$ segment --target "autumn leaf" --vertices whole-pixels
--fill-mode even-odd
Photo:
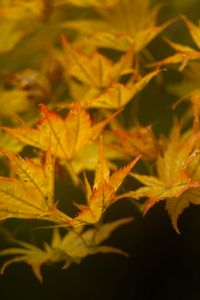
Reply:
[[[85,102],[89,107],[96,108],[117,109],[118,109],[124,106],[130,102],[138,93],[142,91],[152,78],[153,78],[160,73],[160,70],[156,70],[149,73],[140,79],[136,82],[131,81],[127,84],[115,83],[113,84],[102,92],[97,96],[90,100],[86,101],[83,100],[83,104]]]
[[[0,148],[3,148],[13,152],[17,153],[21,152],[24,146],[23,144],[10,135],[5,132],[1,131],[0,132]]]
[[[111,7],[104,7],[96,9],[100,17],[100,18],[92,20],[80,20],[64,22],[63,27],[72,28],[82,32],[88,35],[88,41],[91,45],[93,44],[98,47],[114,49],[121,51],[126,51],[131,48],[137,53],[147,46],[157,35],[175,21],[173,20],[168,21],[160,25],[156,25],[156,21],[158,13],[162,5],[158,5],[151,9],[149,0],[140,1],[136,0],[121,0]]]
[[[57,114],[48,110],[48,108],[43,104],[40,105],[40,108],[42,117],[37,126],[37,128],[30,128],[25,125],[21,128],[15,129],[4,127],[4,130],[13,136],[20,141],[26,144],[45,150],[49,149],[52,154],[60,158],[68,161],[73,160],[78,153],[89,143],[97,138],[103,129],[111,120],[118,112],[112,115],[106,119],[93,126],[90,116],[86,110],[81,107],[78,103],[74,103],[66,117],[63,119]]]
[[[124,197],[130,197],[137,199],[144,197],[147,198],[146,206],[144,211],[145,213],[156,203],[163,200],[166,200],[166,205],[175,228],[177,230],[176,224],[178,215],[182,212],[183,209],[189,205],[189,202],[185,200],[190,198],[191,203],[193,200],[192,194],[198,193],[200,186],[200,181],[198,176],[194,176],[198,166],[199,160],[196,147],[199,143],[200,136],[200,132],[193,133],[182,138],[180,134],[180,128],[176,125],[168,142],[168,145],[163,154],[158,158],[157,165],[157,176],[142,175],[133,173],[132,176],[144,185],[144,186],[135,191],[124,194]],[[191,169],[194,164],[196,164],[196,168]]]
[[[181,234],[180,233],[177,222],[179,217],[186,208],[191,204],[195,205],[199,205],[200,203],[200,189],[198,186],[195,188],[189,189],[178,198],[172,198],[166,201],[166,208],[171,218],[173,226],[177,232],[177,233]],[[191,175],[191,176],[199,182],[200,176],[200,163],[199,156],[194,160],[192,161],[188,168]]]
[[[177,52],[174,54],[157,62],[148,64],[148,67],[152,67],[159,66],[159,67],[172,64],[181,64],[179,68],[179,71],[181,71],[187,66],[188,62],[200,59],[200,52],[186,45],[181,45],[183,44],[176,43],[168,39],[165,39],[165,40],[169,46],[170,46]]]
[[[14,177],[0,177],[0,219],[3,220],[9,218],[39,219],[43,219],[60,223],[68,222],[70,218],[56,208],[56,204],[54,201],[54,160],[52,156],[48,151],[46,154],[44,164],[40,165],[34,162],[30,159],[25,159],[5,149],[1,149],[1,153],[8,158]]]
[[[86,193],[89,197],[87,200],[89,206],[81,205],[81,209],[78,215],[71,221],[71,225],[75,227],[84,224],[93,224],[98,223],[107,209],[115,200],[115,194],[125,178],[136,163],[139,159],[141,157],[139,156],[127,165],[115,171],[110,175],[110,170],[106,159],[104,153],[104,147],[101,139],[99,149],[99,156],[95,171],[95,174],[93,188],[88,188],[89,183],[87,181],[87,193]]]
[[[41,282],[43,281],[41,270],[41,265],[46,264],[60,262],[64,262],[63,268],[67,268],[73,263],[80,263],[84,257],[98,253],[114,253],[122,255],[127,256],[127,253],[117,248],[100,244],[108,239],[112,232],[120,226],[131,222],[134,218],[126,218],[109,223],[103,225],[98,228],[89,229],[83,232],[81,228],[79,231],[70,231],[62,237],[57,229],[54,229],[51,244],[45,243],[43,249],[32,245],[28,243],[16,240],[12,241],[21,247],[10,248],[0,251],[0,256],[7,256],[14,255],[15,257],[10,259],[5,262],[1,268],[1,274],[3,274],[8,266],[14,263],[24,262],[31,266],[34,273],[38,280]]]
[[[137,125],[139,126],[135,126],[128,130],[120,129],[120,128],[115,130],[111,132],[112,135],[110,145],[109,145],[111,149],[114,149],[120,153],[125,157],[127,157],[127,155],[131,158],[140,154],[142,154],[142,159],[149,160],[154,160],[158,157],[159,151],[159,142],[156,138],[150,126],[144,127]]]
[[[164,65],[181,63],[181,65],[179,68],[180,71],[182,71],[188,63],[188,62],[193,60],[200,59],[200,52],[186,45],[184,45],[165,39],[165,40],[176,52],[175,54],[160,61],[155,63],[149,64],[149,66],[153,66],[160,65],[158,66]],[[200,50],[200,27],[192,23],[186,16],[183,16],[181,17],[184,22],[189,30],[191,36],[194,42]]]
[[[70,76],[90,87],[100,89],[104,88],[108,86],[113,82],[117,82],[122,75],[134,72],[133,71],[132,66],[133,59],[133,55],[132,51],[128,51],[126,54],[122,55],[121,59],[117,63],[113,64],[113,62],[104,56],[97,52],[94,52],[90,54],[86,54],[82,52],[73,45],[68,42],[66,38],[63,35],[61,38],[64,51],[63,63],[67,73],[67,79],[69,75]]]
[[[200,26],[198,26],[191,22],[186,16],[182,16],[182,19],[186,25],[189,30],[191,36],[194,42],[200,50]]]

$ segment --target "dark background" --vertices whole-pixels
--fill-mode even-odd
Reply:
[[[191,207],[184,212],[180,219],[179,226],[181,231],[181,235],[176,234],[171,226],[169,218],[162,203],[149,210],[151,211],[143,218],[134,211],[136,217],[134,222],[117,230],[109,241],[110,245],[115,245],[125,250],[131,255],[128,259],[117,255],[96,255],[85,258],[80,265],[72,265],[68,270],[61,270],[61,265],[55,265],[43,267],[44,282],[42,286],[34,276],[30,268],[26,265],[20,264],[9,267],[4,276],[0,277],[0,283],[1,299],[6,300],[15,299],[24,300],[28,299],[33,300],[42,299],[82,299],[86,300],[101,299],[127,299],[146,300],[148,299],[185,300],[189,299],[196,300],[200,299],[199,277],[200,269],[200,224],[199,220],[200,212],[200,207]],[[121,212],[122,216],[131,215],[134,209],[131,203],[127,203],[126,208]],[[112,209],[118,211],[120,204],[116,204]]]

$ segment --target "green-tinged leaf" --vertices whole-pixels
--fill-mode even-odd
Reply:
[[[112,232],[120,226],[128,223],[132,221],[132,218],[125,218],[120,220],[105,224],[96,229],[96,228],[91,229],[81,232],[83,230],[75,231],[70,231],[62,237],[57,229],[55,229],[53,235],[52,239],[51,244],[45,243],[44,248],[42,249],[32,245],[25,242],[14,240],[14,243],[20,246],[19,248],[16,247],[3,250],[0,251],[0,256],[14,255],[15,257],[9,260],[4,263],[1,269],[1,274],[3,274],[6,268],[13,263],[24,262],[31,266],[34,273],[40,282],[43,280],[41,272],[41,266],[44,264],[59,262],[64,262],[63,268],[67,268],[73,263],[80,263],[84,257],[98,253],[114,253],[122,255],[127,256],[127,253],[121,250],[111,246],[101,245],[101,243],[105,241],[110,236]]]

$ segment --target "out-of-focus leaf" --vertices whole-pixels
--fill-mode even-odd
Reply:
[[[135,96],[144,89],[151,79],[160,73],[160,70],[156,70],[149,73],[140,79],[136,82],[133,82],[131,79],[130,82],[126,84],[116,83],[113,84],[102,92],[97,96],[90,100],[86,101],[82,100],[90,107],[95,108],[117,109],[118,109],[126,105]]]
[[[0,54],[12,50],[21,39],[28,33],[29,33],[29,30],[25,29],[23,30],[18,26],[17,25],[15,21],[0,20]]]
[[[18,153],[23,149],[24,145],[20,142],[5,132],[1,131],[0,132],[0,147],[4,148],[10,151],[14,151],[12,152]]]
[[[116,64],[113,64],[112,61],[97,52],[87,55],[83,53],[78,49],[73,46],[62,36],[62,41],[64,49],[64,64],[66,71],[67,75],[77,79],[77,80],[90,87],[101,89],[109,86],[112,82],[117,82],[122,75],[133,72],[132,68],[133,56],[132,51],[129,51],[124,55],[121,58]]]
[[[198,26],[191,22],[186,16],[182,16],[182,18],[189,30],[191,36],[193,40],[199,49],[200,49],[200,26]]]
[[[183,101],[189,101],[192,107],[192,110],[194,118],[193,123],[194,129],[198,130],[199,128],[199,121],[200,103],[200,89],[194,89],[193,91],[180,99],[176,104],[176,105]]]
[[[132,221],[132,218],[125,218],[120,220],[109,223],[103,225],[97,229],[90,229],[83,232],[70,231],[62,237],[61,236],[58,230],[55,229],[53,235],[52,239],[51,244],[45,243],[43,249],[37,247],[25,242],[19,241],[12,241],[16,244],[20,246],[20,247],[11,248],[0,251],[0,256],[7,256],[14,255],[15,257],[9,260],[4,263],[1,269],[1,274],[3,274],[6,268],[13,263],[24,262],[31,266],[34,273],[41,283],[43,279],[41,272],[41,266],[44,264],[59,262],[64,262],[63,268],[67,268],[73,263],[80,263],[83,258],[89,255],[99,253],[114,253],[123,255],[127,257],[127,253],[121,250],[114,247],[102,245],[100,244],[103,242],[110,236],[112,232],[120,226],[128,223]]]
[[[27,92],[22,90],[14,89],[15,90],[1,91],[0,92],[0,115],[8,115],[14,113],[19,113],[25,111],[31,107]]]
[[[176,64],[181,64],[179,68],[180,72],[181,71],[185,68],[189,61],[198,60],[200,59],[200,52],[197,51],[185,45],[183,45],[167,40],[167,43],[178,52],[175,54],[164,59],[154,63],[148,64],[149,67],[153,67],[158,66],[160,67],[165,65]]]
[[[110,147],[115,149],[124,154],[124,157],[131,157],[131,158],[140,154],[142,154],[142,159],[149,160],[156,160],[158,156],[159,152],[159,143],[154,135],[154,134],[150,126],[146,127],[139,126],[135,126],[129,130],[117,129],[116,130],[112,132],[112,137]]]
[[[53,10],[54,4],[54,0],[13,0],[8,4],[1,4],[0,7],[0,16],[5,18],[17,20],[25,18],[29,18],[36,17],[42,20],[48,20]]]
[[[81,20],[66,22],[62,25],[64,26],[76,29],[80,31],[87,32],[88,34],[89,43],[97,46],[98,47],[109,48],[122,51],[126,51],[130,48],[134,49],[135,52],[139,52],[161,32],[171,24],[174,20],[168,21],[161,25],[156,25],[157,16],[161,6],[159,5],[151,9],[149,0],[140,1],[136,0],[120,0],[113,6],[106,8],[99,8],[98,12],[101,18],[96,20],[87,20]]]

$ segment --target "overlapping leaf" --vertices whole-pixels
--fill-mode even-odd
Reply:
[[[129,103],[138,93],[142,91],[152,78],[159,74],[161,70],[156,70],[149,73],[140,79],[136,82],[133,82],[133,80],[130,80],[128,84],[115,83],[113,84],[104,91],[97,96],[92,99],[87,101],[86,103],[91,107],[96,108],[117,109],[122,107]]]
[[[103,129],[111,120],[116,114],[111,115],[111,116],[97,124],[92,126],[91,120],[90,116],[86,110],[82,108],[79,104],[74,103],[72,107],[66,117],[67,118],[62,119],[59,115],[48,110],[48,108],[43,104],[40,106],[42,117],[38,124],[37,128],[30,128],[25,126],[21,128],[15,129],[8,128],[4,128],[8,133],[12,135],[20,141],[26,144],[45,150],[49,149],[49,151],[57,157],[64,159],[69,161],[74,159],[77,154],[89,143],[97,138]]]
[[[155,63],[152,63],[148,65],[151,66],[160,66],[172,64],[180,64],[179,70],[181,71],[185,68],[189,61],[198,60],[200,59],[200,52],[186,45],[179,44],[174,42],[167,39],[165,39],[168,44],[177,52],[173,55]]]
[[[21,247],[10,248],[0,251],[0,256],[14,255],[15,257],[9,260],[4,263],[1,269],[1,273],[3,274],[5,270],[10,264],[20,262],[24,262],[31,266],[34,273],[40,282],[43,280],[41,272],[41,267],[43,264],[59,262],[64,262],[64,268],[68,267],[73,263],[80,263],[83,258],[89,255],[95,254],[99,252],[102,253],[114,253],[123,255],[127,256],[127,254],[123,251],[114,247],[104,245],[100,245],[111,235],[112,232],[120,226],[132,221],[132,218],[125,218],[120,220],[109,223],[103,225],[97,229],[90,229],[83,232],[81,228],[79,232],[71,231],[62,237],[61,236],[58,230],[54,230],[52,239],[51,244],[45,243],[43,249],[21,241],[13,241]]]
[[[162,200],[166,200],[166,206],[170,214],[175,229],[177,230],[177,219],[184,208],[188,206],[191,201],[197,201],[200,187],[200,179],[196,173],[199,168],[199,159],[196,148],[199,144],[200,138],[200,132],[193,133],[182,138],[178,126],[173,131],[166,149],[163,155],[161,155],[157,162],[157,176],[150,176],[137,174],[133,174],[134,178],[141,182],[144,186],[135,191],[128,193],[123,196],[129,196],[136,199],[144,197],[148,199],[145,209],[145,213],[156,203]]]
[[[77,80],[90,87],[101,89],[108,87],[112,82],[117,82],[122,75],[133,72],[132,68],[133,56],[132,51],[128,51],[125,55],[122,55],[121,59],[114,64],[113,62],[104,56],[97,52],[88,55],[82,52],[74,46],[68,42],[64,36],[62,38],[62,42],[64,49],[64,55],[63,59],[66,67],[67,76],[71,76]]]
[[[78,216],[71,221],[72,226],[77,226],[81,224],[93,224],[98,223],[101,219],[104,213],[107,209],[115,200],[115,194],[125,178],[129,173],[139,159],[141,157],[139,156],[124,167],[117,170],[110,176],[110,170],[108,164],[108,162],[105,157],[104,154],[103,142],[101,140],[99,150],[99,156],[97,165],[95,171],[95,175],[93,187],[92,189],[86,179],[86,184],[88,200],[88,206],[80,205],[80,211]]]
[[[158,156],[159,152],[159,143],[156,138],[150,126],[146,127],[144,127],[137,125],[139,126],[132,127],[130,130],[118,129],[112,132],[112,137],[110,145],[110,147],[115,149],[126,157],[133,157],[142,154],[142,159],[149,160],[156,160]]]
[[[188,46],[177,43],[166,39],[166,41],[176,52],[175,54],[160,61],[152,64],[150,66],[160,65],[177,64],[181,63],[181,65],[179,69],[180,71],[184,69],[188,62],[194,60],[199,60],[200,58],[200,50],[199,52],[200,46],[200,27],[191,22],[186,16],[182,16],[182,19],[186,25],[194,42],[197,46],[198,50],[192,48]]]
[[[98,8],[98,12],[101,18],[92,20],[80,20],[65,22],[64,26],[76,29],[90,34],[88,38],[90,45],[93,44],[99,47],[115,49],[122,51],[126,51],[130,48],[134,49],[134,52],[139,52],[161,32],[173,22],[172,20],[168,21],[161,25],[156,25],[157,15],[161,5],[159,5],[151,9],[149,0],[142,1],[134,0],[120,0],[114,6]]]
[[[1,151],[8,159],[15,177],[0,177],[0,219],[14,218],[37,219],[44,219],[56,222],[57,223],[62,223],[70,221],[70,218],[56,208],[56,205],[54,201],[54,160],[52,156],[49,152],[46,153],[45,160],[43,165],[39,165],[29,159],[25,159],[5,149],[1,149]]]

